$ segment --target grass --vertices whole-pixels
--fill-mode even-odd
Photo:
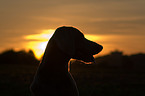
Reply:
[[[128,70],[120,68],[105,68],[93,66],[87,66],[89,67],[83,66],[72,67],[72,71],[71,72],[75,79],[79,88],[80,96],[145,96],[145,71],[143,70]],[[5,64],[1,64],[0,67],[0,96],[31,96],[30,93],[29,87],[37,68],[37,66],[31,65]]]

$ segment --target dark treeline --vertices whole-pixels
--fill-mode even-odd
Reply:
[[[106,67],[117,67],[132,68],[132,67],[139,68],[137,67],[141,68],[145,68],[145,54],[141,53],[136,54],[132,55],[123,55],[123,52],[119,51],[114,51],[107,55],[99,57],[95,57],[97,58],[95,59],[97,64],[95,64],[95,66]],[[40,61],[37,59],[36,58],[33,51],[31,50],[27,51],[23,50],[19,51],[15,51],[11,49],[12,50],[9,50],[5,51],[0,54],[0,64],[38,64]],[[78,61],[77,60],[76,62],[75,60],[76,66],[78,66],[78,63],[81,64],[83,64]],[[75,66],[75,64],[72,65]]]
[[[35,57],[35,56],[32,50],[29,50],[28,52],[24,50],[19,51],[15,51],[11,49],[12,50],[9,50],[5,51],[0,54],[0,64],[38,64],[39,62]]]
[[[124,55],[123,52],[119,51],[116,51],[112,52],[108,55],[107,55],[100,57],[96,58],[96,62],[97,62],[99,66],[110,67],[116,67],[129,68],[127,69],[132,68],[145,68],[145,54],[143,53],[139,53],[131,55]]]

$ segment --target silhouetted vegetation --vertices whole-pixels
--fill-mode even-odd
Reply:
[[[0,54],[0,64],[38,64],[39,62],[35,57],[33,52],[34,51],[30,50],[27,52],[23,50],[19,51],[15,52],[17,51],[12,50],[8,50]]]
[[[144,96],[145,94],[145,54],[141,53],[128,56],[122,54],[124,53],[119,51],[115,51],[105,56],[99,57],[96,58],[96,63],[98,64],[84,64],[84,63],[77,60],[73,60],[71,66],[71,72],[75,79],[77,83],[80,92],[80,96]],[[35,57],[32,51],[27,51],[29,52],[22,51],[16,52],[12,50],[10,50],[4,52],[0,54],[0,62],[1,60],[0,69],[0,96],[31,96],[30,94],[29,87],[35,73],[38,66],[38,61]]]
[[[96,62],[98,63],[98,66],[107,67],[118,67],[126,69],[132,69],[143,68],[144,70],[145,66],[145,54],[141,53],[130,55],[123,55],[123,52],[117,51],[113,51],[115,52],[112,52],[108,55],[96,58]]]

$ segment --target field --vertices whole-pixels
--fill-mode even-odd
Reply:
[[[80,96],[145,96],[145,72],[143,68],[142,70],[136,69],[132,69],[114,68],[108,67],[104,68],[100,67],[97,67],[93,65],[80,65],[82,64],[75,66],[72,66],[71,72],[74,77],[76,81],[80,92]],[[8,64],[1,64],[0,67],[0,96],[31,96],[30,93],[29,89],[30,83],[31,83],[35,72],[36,72],[37,66],[32,65],[28,65]]]

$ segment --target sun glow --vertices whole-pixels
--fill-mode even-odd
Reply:
[[[32,49],[33,50],[36,57],[36,58],[41,59],[41,58],[43,55],[48,41],[52,36],[55,30],[51,29],[47,30],[42,30],[40,34],[34,34],[28,35],[24,37],[26,40],[30,40],[27,44],[27,48],[30,49]]]
[[[101,41],[99,40],[103,39],[103,37],[98,35],[96,35],[86,34],[85,37],[90,40],[95,41]]]
[[[51,29],[47,30],[43,30],[39,32],[42,32],[38,34],[33,34],[25,36],[24,38],[29,41],[27,44],[24,45],[27,46],[27,49],[31,49],[33,50],[36,57],[36,58],[41,59],[41,58],[43,55],[47,44],[49,40],[52,36],[55,30]],[[122,40],[123,37],[118,36],[114,35],[108,35],[110,36],[106,35],[108,36],[104,35],[90,34],[85,34],[85,37],[90,40],[100,44],[103,45],[104,49],[103,47],[103,52],[100,53],[103,54],[107,52],[111,52],[110,51],[115,49],[118,48],[110,43],[111,42],[117,39],[120,40]]]
[[[25,36],[26,39],[32,40],[36,41],[34,40],[42,41],[46,41],[51,38],[51,37],[53,34],[55,30],[51,29],[47,30],[43,30],[40,34],[34,34]]]
[[[40,43],[41,44],[37,47],[39,48],[44,51],[45,51],[45,50],[47,43],[48,42],[44,42]]]

